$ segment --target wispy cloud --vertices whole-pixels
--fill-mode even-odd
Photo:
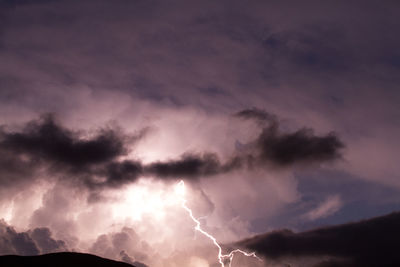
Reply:
[[[303,216],[304,219],[313,221],[321,218],[325,218],[332,215],[338,211],[340,210],[344,203],[339,195],[334,195],[332,196],[328,196],[325,201],[321,203],[315,208],[311,210],[305,214]]]

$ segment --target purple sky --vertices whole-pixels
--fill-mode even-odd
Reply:
[[[219,1],[93,0],[2,0],[0,4],[0,216],[0,240],[0,254],[16,254],[27,255],[69,250],[81,251],[153,267],[164,266],[215,267],[215,247],[206,239],[193,233],[193,224],[173,198],[174,185],[181,179],[186,181],[189,205],[207,230],[223,243],[233,242],[269,231],[286,228],[297,232],[385,215],[400,209],[400,152],[400,92],[400,38],[397,32],[400,27],[400,5],[398,1]],[[282,266],[286,259],[269,260],[267,255],[263,264],[240,258],[233,266]],[[291,265],[302,266],[307,258]]]

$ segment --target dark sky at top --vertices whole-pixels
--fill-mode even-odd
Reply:
[[[85,239],[86,250],[115,259],[128,258],[158,267],[154,251],[168,246],[154,243],[154,228],[142,229],[139,223],[109,221],[107,208],[120,200],[112,194],[142,186],[158,192],[184,178],[193,189],[192,206],[218,238],[229,242],[276,229],[288,228],[301,231],[383,215],[400,209],[399,145],[400,127],[400,50],[399,21],[400,5],[398,1],[248,1],[64,0],[0,0],[0,220],[0,235],[15,245],[11,248],[0,243],[0,254],[24,251],[26,243],[33,254],[48,252],[83,246],[80,242]],[[104,219],[97,229],[90,229],[89,218]],[[106,224],[120,227],[104,233]],[[185,223],[175,216],[170,222]],[[168,259],[171,264],[179,259]]]

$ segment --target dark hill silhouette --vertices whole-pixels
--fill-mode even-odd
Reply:
[[[45,267],[73,267],[87,267],[133,267],[135,266],[126,263],[103,258],[94,255],[81,253],[67,252],[62,252],[60,253],[54,253],[35,256],[22,256],[10,255],[0,256],[0,266],[9,267],[32,267],[36,266]]]

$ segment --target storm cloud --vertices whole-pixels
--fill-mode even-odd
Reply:
[[[9,183],[13,176],[28,177],[43,165],[51,173],[59,174],[73,181],[77,181],[90,188],[117,187],[132,182],[143,176],[153,176],[163,179],[194,179],[226,173],[239,169],[248,169],[254,167],[269,168],[265,163],[270,163],[283,167],[289,167],[298,163],[307,163],[331,161],[340,157],[340,150],[344,145],[333,133],[322,137],[314,135],[312,129],[301,129],[292,133],[284,133],[279,131],[279,124],[276,116],[259,109],[250,109],[239,112],[236,116],[248,119],[255,119],[261,125],[261,133],[250,145],[250,150],[233,154],[225,162],[221,162],[217,154],[208,152],[198,153],[185,153],[180,158],[163,161],[157,161],[145,164],[139,159],[126,159],[135,142],[139,142],[145,134],[142,130],[139,134],[129,136],[122,133],[122,129],[106,127],[97,131],[93,136],[85,137],[82,132],[69,130],[62,126],[56,120],[53,115],[44,115],[38,120],[29,121],[20,131],[8,131],[4,125],[0,133],[0,149],[1,155],[0,164],[7,166],[2,170],[6,175],[2,175],[2,183]]]
[[[1,176],[1,183],[6,184],[12,182],[13,177],[18,177],[17,181],[25,179],[34,179],[35,171],[41,168],[47,168],[50,173],[55,174],[62,174],[73,179],[77,178],[82,179],[84,183],[90,185],[92,176],[98,173],[106,173],[114,178],[117,171],[113,168],[112,163],[118,158],[126,154],[128,145],[133,143],[135,139],[139,139],[142,132],[137,136],[124,136],[119,129],[104,128],[99,130],[93,137],[85,138],[79,133],[62,127],[55,119],[53,115],[44,115],[39,119],[28,122],[21,131],[6,131],[4,125],[0,133],[0,154],[1,152],[0,165],[8,166],[1,171],[6,174]]]
[[[45,115],[39,120],[29,122],[21,132],[17,132],[1,133],[1,147],[6,150],[11,151],[17,154],[27,154],[34,157],[38,162],[43,160],[66,166],[74,170],[78,170],[94,164],[99,164],[110,161],[126,153],[125,142],[124,138],[117,131],[110,129],[102,129],[92,138],[87,140],[78,137],[76,133],[64,128],[56,122],[53,115]]]
[[[174,202],[174,187],[178,179],[186,180],[188,205],[204,227],[224,245],[272,229],[297,229],[300,233],[286,231],[276,232],[286,240],[301,236],[306,229],[368,218],[400,209],[399,121],[400,39],[396,31],[400,26],[398,1],[348,0],[267,1],[207,0],[195,1],[173,0],[92,0],[78,1],[56,0],[0,0],[0,161],[0,217],[14,227],[6,239],[12,251],[45,253],[63,240],[71,250],[90,252],[94,242],[99,246],[95,253],[113,252],[105,256],[132,262],[142,262],[149,266],[214,266],[216,250],[212,243],[198,237],[194,242],[192,225],[184,210]],[[326,256],[316,255],[320,265],[362,262],[353,247],[348,254],[336,252]],[[146,241],[152,251],[136,242],[133,234],[120,230],[125,226],[135,230],[141,241]],[[252,263],[242,263],[239,255],[232,266],[258,266]],[[299,261],[298,266],[311,266],[317,263],[308,264]],[[201,254],[203,244],[210,253]],[[367,260],[374,254],[368,249]],[[56,115],[38,117],[49,112]],[[289,257],[284,253],[277,260]]]
[[[32,255],[37,255],[45,253],[58,252],[63,251],[67,251],[68,249],[64,241],[60,240],[55,240],[52,236],[51,231],[47,228],[37,228],[24,232],[18,232],[11,226],[7,225],[4,221],[0,220],[0,255],[21,255],[25,256]]]
[[[341,157],[341,151],[344,147],[343,142],[332,132],[324,136],[319,136],[315,135],[313,129],[307,128],[303,128],[290,133],[282,132],[279,128],[279,123],[277,116],[260,109],[253,108],[240,111],[234,115],[240,118],[255,120],[262,128],[261,133],[252,145],[255,150],[256,160],[262,164],[268,162],[278,166],[285,167],[299,163],[316,163],[332,161]]]
[[[400,257],[397,250],[397,243],[400,238],[399,231],[397,230],[400,219],[400,213],[396,212],[391,214],[362,221],[340,225],[327,227],[296,233],[289,230],[279,230],[253,237],[237,243],[237,245],[253,250],[269,259],[281,260],[290,257],[294,258],[305,257],[312,257],[323,259],[317,266],[394,266],[400,265]]]

